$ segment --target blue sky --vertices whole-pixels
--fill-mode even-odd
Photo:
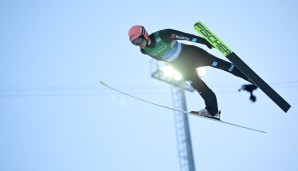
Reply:
[[[189,116],[189,120],[196,170],[269,170],[273,171],[284,170],[293,171],[298,169],[296,162],[298,154],[296,130],[298,118],[296,112],[298,80],[297,61],[297,2],[288,0],[260,1],[255,0],[242,2],[233,0],[223,1],[160,1],[155,0],[146,2],[132,1],[97,1],[93,0],[79,1],[56,0],[50,1],[0,1],[0,138],[0,170],[10,171],[119,170],[168,170],[179,171],[179,165],[173,112],[135,100],[112,91],[100,85],[100,79],[117,88],[140,97],[172,107],[171,87],[150,77],[149,63],[150,57],[142,55],[136,47],[132,46],[127,37],[127,31],[132,25],[139,24],[144,25],[149,32],[161,29],[170,28],[194,34],[193,24],[197,21],[201,21],[215,33],[284,98],[293,106],[286,114],[277,106],[260,90],[256,90],[257,103],[249,103],[249,94],[237,91],[244,81],[229,74],[212,68],[207,68],[207,75],[202,79],[216,92],[223,120],[264,130],[269,133],[261,134]],[[204,107],[202,99],[198,94],[186,92],[188,110],[198,110]],[[225,58],[213,48],[212,54]]]

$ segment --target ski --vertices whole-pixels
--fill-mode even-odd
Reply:
[[[177,109],[156,103],[140,98],[127,93],[114,88],[101,81],[100,82],[101,84],[106,87],[110,89],[125,95],[130,97],[144,102],[147,103],[163,108],[168,109],[174,111],[180,112],[182,113],[191,115],[199,117],[205,119],[215,121],[220,123],[229,125],[245,129],[262,133],[267,133],[264,131],[260,130],[243,126],[228,122],[220,120],[219,118],[211,117],[207,117],[200,115],[196,112],[190,112],[178,109]]]
[[[286,113],[290,108],[291,107],[289,103],[287,102],[274,90],[260,77],[242,60],[225,44],[209,29],[201,22],[197,22],[194,26],[194,29],[200,34],[210,43],[240,70],[245,75],[256,85],[273,101]]]

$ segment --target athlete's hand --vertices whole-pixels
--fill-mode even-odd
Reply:
[[[206,42],[206,46],[210,49],[214,48],[212,44],[210,44],[207,40]]]

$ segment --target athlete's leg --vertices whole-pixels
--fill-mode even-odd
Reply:
[[[218,112],[218,108],[217,99],[215,93],[200,79],[196,73],[196,72],[193,68],[192,72],[187,74],[187,76],[185,76],[185,80],[189,81],[191,85],[200,95],[204,100],[206,107],[207,111],[213,116],[217,114]]]
[[[241,78],[247,81],[249,81],[249,79],[235,66],[231,63],[221,59],[209,53],[203,49],[199,47],[190,45],[184,45],[183,48],[183,56],[182,58],[184,63],[187,63],[188,66],[194,67],[209,66],[219,69],[223,70]],[[178,62],[181,63],[181,62],[182,61]]]
[[[210,57],[210,66],[215,68],[223,70],[230,73],[243,79],[247,81],[250,81],[249,78],[244,75],[235,65],[231,63],[216,57],[212,55]]]

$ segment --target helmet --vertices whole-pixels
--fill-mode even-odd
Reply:
[[[149,39],[149,35],[148,33],[143,26],[137,25],[133,26],[129,29],[128,35],[131,42],[133,43],[133,41],[140,37],[142,37],[146,39],[147,40]]]

